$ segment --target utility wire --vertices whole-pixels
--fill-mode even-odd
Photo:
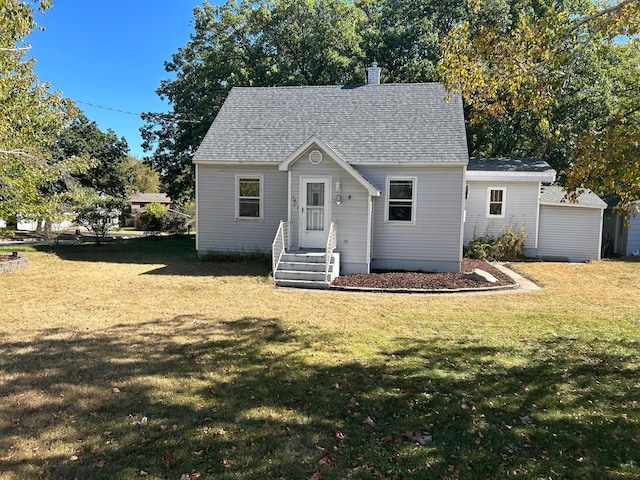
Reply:
[[[79,100],[74,100],[75,102],[80,104],[115,112],[135,116],[140,117],[144,114],[121,109],[110,107],[105,106],[93,103]],[[192,123],[200,123],[202,120],[192,120],[182,119],[174,115],[170,114],[153,114],[155,115],[169,119],[173,119],[179,122]]]

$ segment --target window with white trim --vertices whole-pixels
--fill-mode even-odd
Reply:
[[[392,222],[414,223],[415,205],[416,178],[410,177],[398,177],[396,178],[387,178],[387,221]]]
[[[236,195],[237,199],[236,208],[236,217],[239,219],[261,219],[263,212],[262,192],[263,180],[263,176],[236,176]]]
[[[489,187],[487,190],[487,217],[497,217],[504,218],[505,214],[506,188],[495,188]]]

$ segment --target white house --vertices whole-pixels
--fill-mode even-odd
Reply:
[[[551,260],[579,262],[600,258],[603,215],[606,203],[591,191],[583,190],[573,202],[561,187],[547,185],[555,181],[556,173],[546,162],[540,159],[498,158],[471,158],[467,167],[466,214],[464,230],[464,245],[475,238],[485,236],[496,237],[510,227],[514,232],[523,227],[527,236],[524,252],[525,256]]]
[[[369,83],[361,86],[325,86],[233,88],[195,154],[196,182],[197,252],[273,252],[275,280],[279,284],[324,285],[339,273],[367,273],[372,269],[403,269],[449,272],[459,272],[470,220],[484,225],[476,211],[479,207],[495,218],[496,205],[487,206],[475,186],[492,196],[491,189],[503,192],[501,219],[536,217],[541,183],[551,181],[556,173],[547,165],[527,164],[531,171],[496,172],[483,180],[482,170],[467,171],[468,155],[462,102],[459,96],[450,96],[439,83],[409,84],[379,84],[380,69],[374,65],[368,69]],[[470,205],[475,199],[483,205]],[[517,192],[528,181],[527,188]]]

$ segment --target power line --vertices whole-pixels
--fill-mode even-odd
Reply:
[[[134,116],[141,117],[143,114],[122,109],[111,107],[106,106],[84,101],[78,100],[74,100],[76,103],[89,106],[96,108],[107,110],[115,112]],[[152,114],[154,115],[169,119],[172,119],[179,122],[190,123],[200,123],[202,120],[194,120],[182,119],[174,115],[170,114]]]
[[[93,107],[102,109],[116,112],[135,116],[139,117],[143,114],[120,109],[96,104],[95,103],[87,102],[79,100],[73,100],[77,103],[90,106]]]

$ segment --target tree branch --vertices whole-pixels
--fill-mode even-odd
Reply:
[[[38,161],[42,161],[43,160],[30,154],[22,150],[18,149],[13,149],[15,150],[0,150],[0,154],[13,154],[22,156],[29,159]]]
[[[605,16],[618,11],[627,5],[636,2],[640,2],[640,0],[624,0],[619,3],[610,7],[595,13],[576,22],[566,33],[567,35],[571,33],[577,29],[581,26],[599,17]]]

